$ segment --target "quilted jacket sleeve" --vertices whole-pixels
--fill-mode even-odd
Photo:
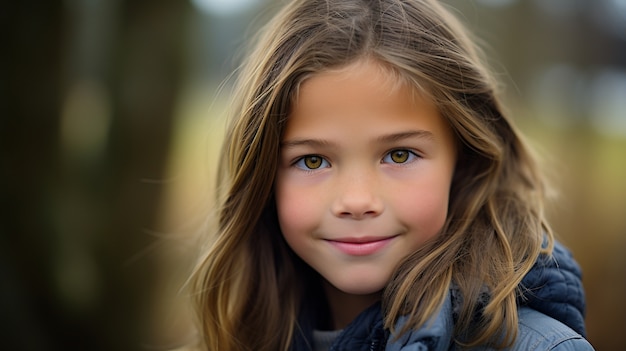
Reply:
[[[540,256],[533,268],[525,277],[521,283],[522,293],[518,300],[520,305],[527,306],[562,322],[581,335],[585,335],[584,317],[585,313],[585,297],[581,279],[581,269],[569,251],[561,244],[556,242],[552,256],[544,255]]]

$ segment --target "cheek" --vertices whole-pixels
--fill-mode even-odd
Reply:
[[[429,183],[428,186],[416,186],[399,193],[398,200],[396,203],[396,211],[401,220],[415,228],[419,228],[422,239],[426,240],[439,233],[445,222],[447,215],[449,196],[449,188],[444,184],[433,184]]]
[[[280,177],[277,182],[276,193],[276,202],[278,219],[283,235],[287,238],[309,227],[313,210],[312,202],[308,198],[307,192],[300,191],[295,187],[280,183]]]

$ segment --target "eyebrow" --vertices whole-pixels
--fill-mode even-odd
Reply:
[[[434,136],[432,132],[425,130],[415,130],[413,131],[409,131],[394,133],[388,135],[384,135],[377,138],[377,141],[389,143],[394,142],[401,141],[407,139],[415,138],[424,139],[434,139]]]
[[[281,148],[293,148],[301,146],[320,147],[325,147],[334,145],[335,144],[327,140],[319,139],[296,139],[292,140],[282,141],[280,144]]]
[[[413,138],[426,139],[433,140],[434,136],[432,132],[424,130],[416,130],[412,131],[405,131],[381,136],[374,139],[378,142],[391,143]],[[292,148],[300,146],[323,147],[333,146],[335,144],[325,139],[294,139],[292,140],[282,141],[280,145],[283,148]]]

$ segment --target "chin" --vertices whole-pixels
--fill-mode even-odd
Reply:
[[[365,295],[378,294],[385,288],[386,282],[375,284],[375,282],[369,281],[355,281],[351,282],[341,282],[344,284],[333,284],[336,288],[346,294],[355,295]]]

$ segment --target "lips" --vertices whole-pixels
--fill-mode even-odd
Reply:
[[[373,237],[351,238],[343,238],[328,240],[327,241],[334,247],[345,254],[352,256],[366,256],[374,254],[385,248],[396,236],[392,236],[390,237]]]

